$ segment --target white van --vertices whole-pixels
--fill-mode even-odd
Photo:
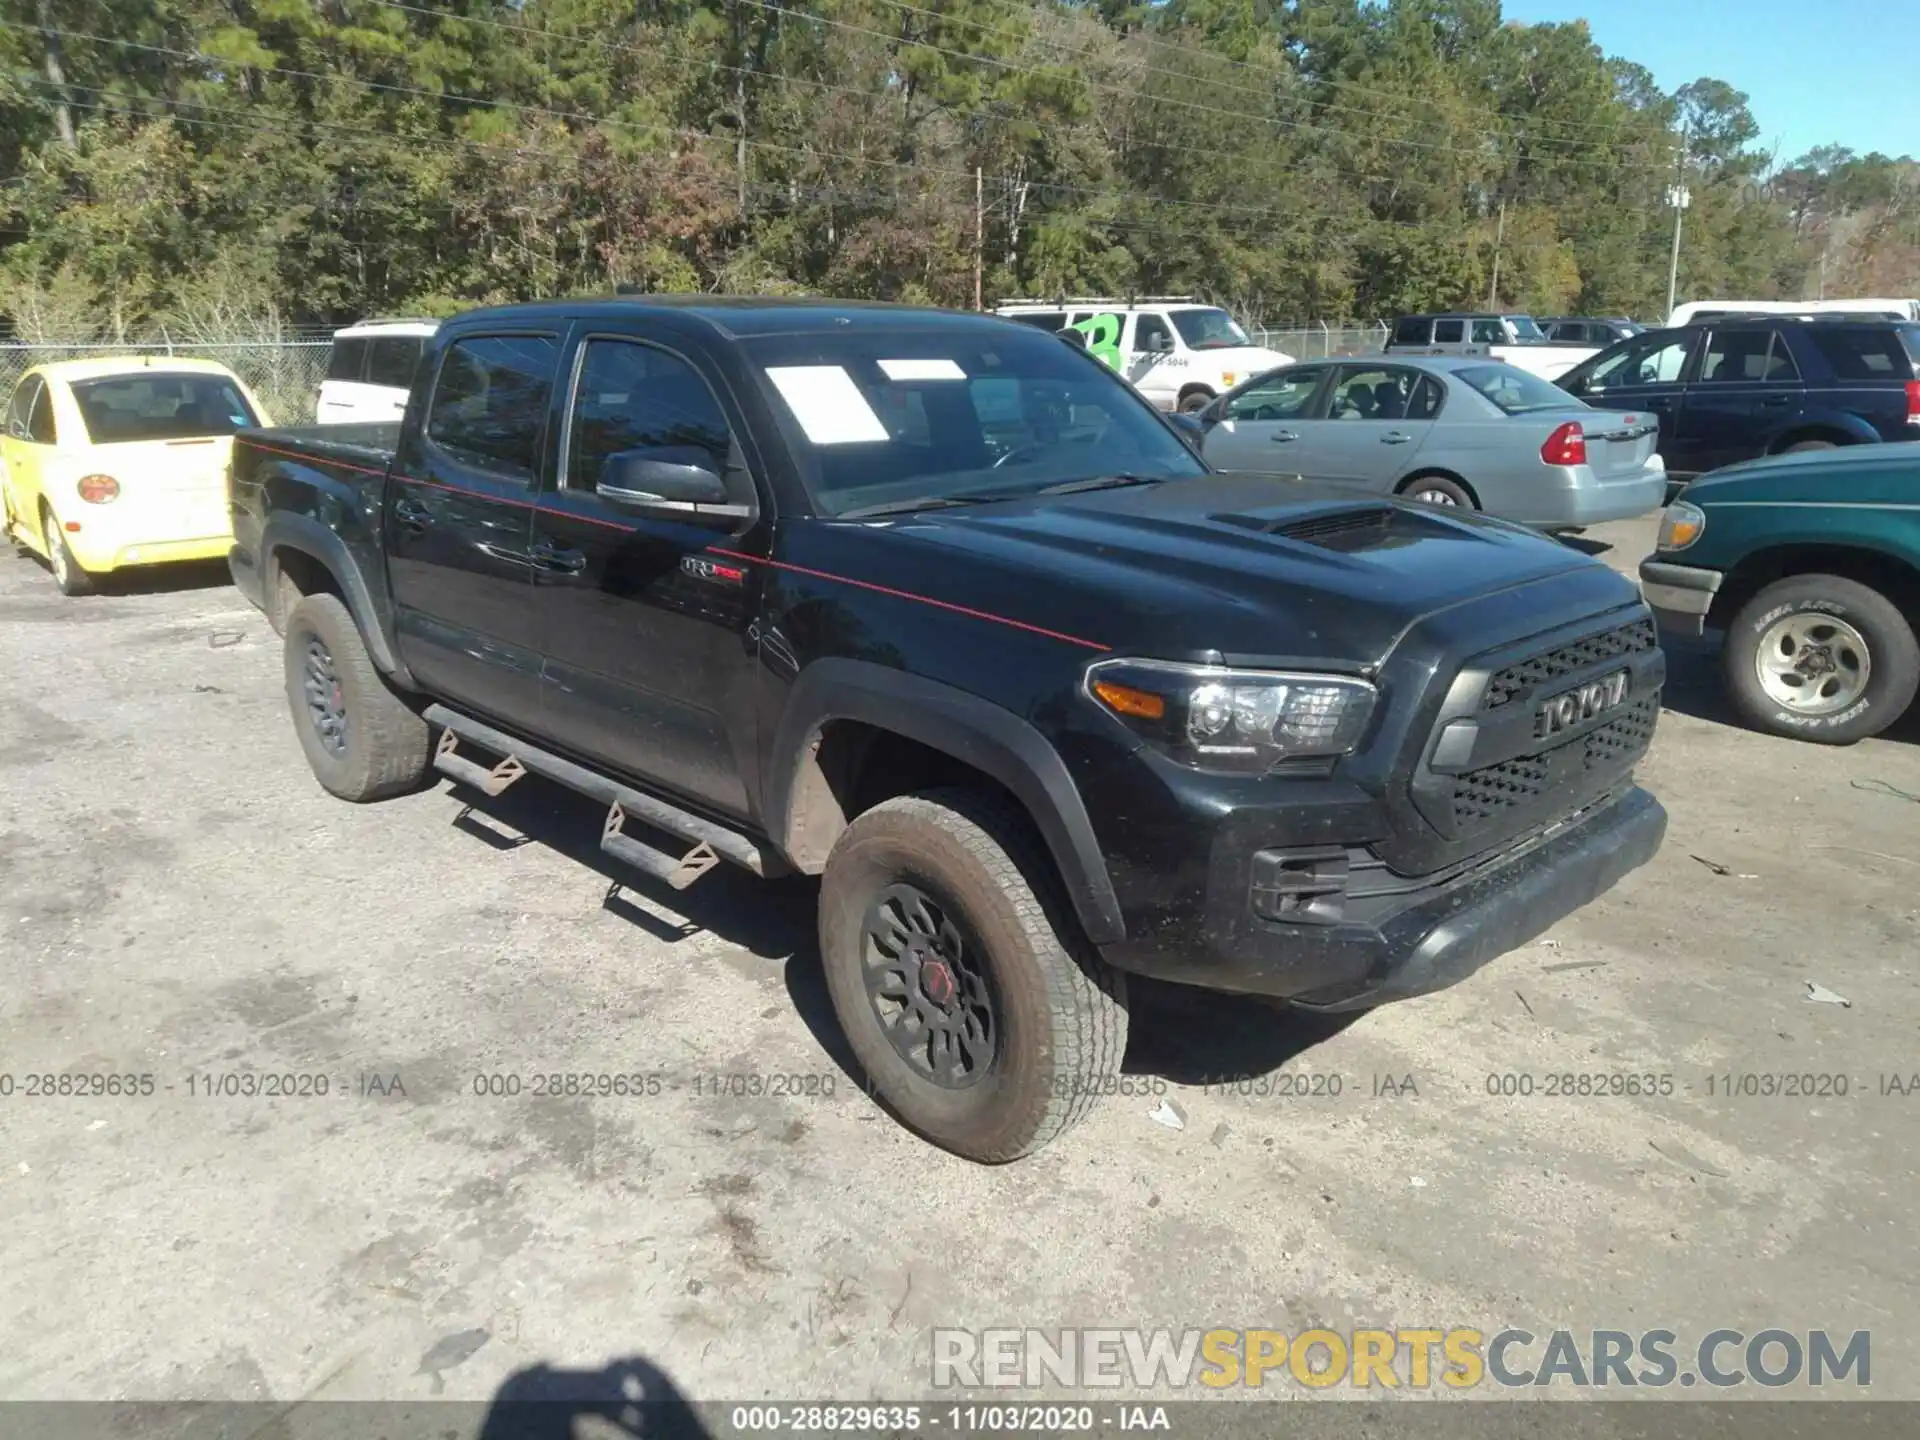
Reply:
[[[1742,316],[1767,316],[1778,315],[1810,318],[1821,315],[1837,314],[1920,322],[1920,299],[1836,299],[1809,301],[1727,301],[1711,300],[1685,303],[1675,308],[1667,322],[1668,329]]]
[[[1077,297],[1062,301],[1016,300],[996,306],[994,314],[1051,331],[1073,330],[1086,337],[1086,349],[1120,373],[1160,410],[1193,412],[1249,377],[1292,363],[1294,357],[1256,345],[1224,309],[1194,303],[1190,297],[1154,296],[1123,300],[1099,297]]]
[[[436,331],[438,322],[430,319],[367,320],[334,333],[327,372],[317,396],[316,424],[398,421],[403,416],[415,370],[428,341]]]

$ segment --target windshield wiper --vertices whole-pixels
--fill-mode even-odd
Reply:
[[[996,492],[959,496],[939,496],[921,497],[883,502],[842,511],[832,518],[839,519],[869,518],[927,510],[964,506],[1017,497],[1028,492]]]
[[[1096,490],[1163,483],[1166,477],[1120,473],[1061,482],[1042,487],[1032,493],[1039,495],[1055,495],[1079,493]]]

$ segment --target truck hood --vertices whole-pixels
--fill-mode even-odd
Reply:
[[[1635,588],[1601,564],[1546,537],[1486,516],[1375,498],[1288,478],[1235,474],[862,522],[825,522],[814,536],[826,570],[901,590],[918,598],[1078,640],[1090,648],[1205,661],[1328,664],[1348,670],[1379,665],[1413,623],[1442,610],[1576,571],[1613,605],[1631,603]]]

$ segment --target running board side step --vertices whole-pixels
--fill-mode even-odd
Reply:
[[[436,770],[491,796],[499,794],[526,772],[536,773],[608,805],[600,846],[604,852],[680,891],[725,860],[764,878],[787,873],[791,867],[765,843],[679,807],[671,802],[634,789],[437,703],[421,712],[425,721],[444,730],[433,760]],[[692,848],[683,855],[668,853],[624,832],[629,818],[689,842]],[[461,739],[506,758],[490,769],[457,753]]]

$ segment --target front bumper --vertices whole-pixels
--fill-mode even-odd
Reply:
[[[1649,792],[1630,786],[1501,853],[1430,881],[1375,896],[1363,918],[1329,924],[1266,919],[1255,913],[1244,870],[1228,866],[1210,880],[1205,908],[1186,925],[1162,924],[1149,937],[1102,948],[1106,960],[1125,971],[1213,989],[1283,998],[1303,1008],[1334,1011],[1359,1009],[1444,988],[1534,937],[1604,892],[1655,855],[1665,835],[1666,812]]]
[[[1649,560],[1642,563],[1639,572],[1643,597],[1653,612],[1662,632],[1685,637],[1698,637],[1704,633],[1706,619],[1726,576],[1718,571]]]

